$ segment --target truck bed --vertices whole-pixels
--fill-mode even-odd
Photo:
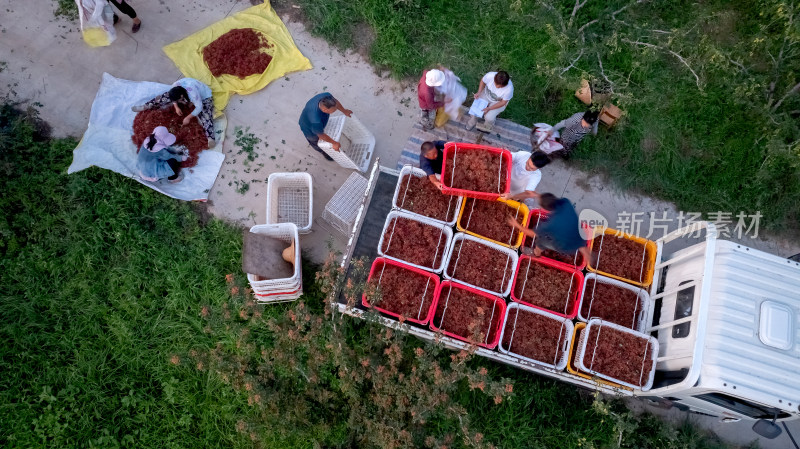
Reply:
[[[367,268],[377,256],[377,249],[386,217],[392,209],[392,199],[398,179],[397,175],[388,169],[377,172],[371,186],[372,190],[365,198],[365,210],[356,224],[355,235],[348,246],[343,262],[348,276],[358,283],[364,281],[364,273],[356,273],[351,261],[363,258]],[[615,388],[573,375],[565,371],[561,371],[542,366],[492,350],[478,348],[474,354],[524,370],[580,386],[592,390],[599,390],[605,393],[632,396],[632,391]],[[432,342],[436,339],[450,349],[470,349],[469,344],[449,337],[438,335],[427,327],[411,323],[401,324],[393,318],[381,315],[379,322],[384,325]],[[367,310],[359,302],[353,307],[348,307],[342,294],[337,296],[338,311],[354,317],[363,318]]]

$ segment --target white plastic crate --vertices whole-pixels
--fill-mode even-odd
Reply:
[[[266,207],[266,224],[289,223],[295,223],[299,233],[304,234],[311,231],[313,216],[313,188],[311,175],[307,173],[271,173],[268,179]]]
[[[498,346],[499,352],[510,355],[532,363],[559,370],[563,370],[566,366],[569,358],[568,350],[574,329],[574,325],[570,319],[562,317],[518,303],[512,303],[506,308],[506,313]],[[516,321],[518,317],[518,313],[527,313],[536,314],[561,323],[565,334],[565,338],[561,348],[556,348],[555,356],[553,363],[532,359],[510,351],[510,349],[513,344],[514,332],[516,329]],[[503,346],[505,331],[509,324],[513,325],[511,334],[509,348]],[[513,323],[509,322],[512,311],[520,311],[514,314]]]
[[[377,251],[380,256],[393,260],[398,261],[423,270],[439,273],[444,269],[446,256],[449,246],[453,236],[452,229],[439,222],[423,216],[413,215],[403,211],[391,211],[388,215],[380,238]],[[415,264],[409,261],[387,255],[382,250],[384,239],[388,237],[390,240],[393,232],[392,225],[394,218],[403,218],[418,222],[434,228],[440,231],[440,238],[439,242],[442,248],[441,253],[434,257],[434,267],[427,267]],[[391,240],[389,242],[389,248],[391,248]],[[435,247],[430,250],[435,250]]]
[[[518,253],[514,250],[497,244],[462,232],[457,232],[454,236],[450,245],[444,266],[443,277],[449,280],[456,280],[479,290],[495,295],[503,297],[507,297],[510,293],[515,275],[518,259]],[[457,243],[462,240],[470,240],[489,247],[506,256],[504,260],[499,258],[498,262],[506,266],[507,279],[503,279],[502,285],[505,285],[503,291],[496,291],[490,290],[471,284],[464,280],[453,276],[448,271],[450,260],[454,257],[456,257],[455,271],[457,271],[460,252],[454,252]]]
[[[329,223],[337,230],[345,235],[349,235],[354,225],[357,213],[368,185],[367,179],[357,173],[353,172],[342,185],[326,205],[323,211],[322,218]]]
[[[291,223],[283,223],[279,224],[274,224],[256,225],[250,228],[250,231],[255,233],[264,234],[284,242],[288,245],[295,242],[294,272],[291,277],[279,279],[261,280],[257,280],[255,275],[248,273],[247,276],[251,286],[256,293],[279,292],[291,291],[302,281],[301,270],[301,261],[299,237],[296,224]]]
[[[590,280],[595,280],[600,283],[612,285],[628,290],[637,294],[638,296],[639,305],[636,309],[636,316],[631,318],[631,328],[640,332],[644,331],[647,323],[645,321],[648,315],[649,310],[653,308],[654,302],[644,288],[639,287],[594,273],[590,273],[585,276],[580,302],[578,306],[578,319],[586,323],[590,318],[583,315],[582,310],[584,301],[591,301],[593,291],[586,292]]]
[[[600,378],[626,386],[635,389],[646,391],[652,387],[656,366],[656,361],[658,354],[658,341],[656,338],[610,322],[597,319],[591,319],[585,328],[581,333],[578,352],[576,358],[576,363],[579,370],[598,376]],[[585,360],[586,356],[590,353],[587,349],[590,345],[593,349],[602,336],[602,330],[604,327],[614,329],[618,331],[634,335],[649,342],[648,348],[649,352],[641,362],[643,367],[648,361],[652,361],[652,367],[648,373],[642,372],[642,386],[631,384],[612,377],[592,369],[592,359]],[[594,327],[599,327],[599,332],[593,341],[589,341],[590,332]],[[590,354],[594,354],[593,350]]]
[[[358,170],[362,172],[366,171],[372,156],[375,144],[375,136],[353,115],[347,117],[342,114],[330,117],[324,131],[328,136],[340,143],[339,151],[333,150],[332,144],[322,141],[318,141],[318,146],[341,166]]]
[[[255,298],[258,303],[276,303],[293,301],[299,298],[303,293],[302,287],[298,288],[298,289],[291,292],[283,293],[279,292],[277,293],[263,294],[255,293]]]
[[[462,196],[444,195],[449,198],[450,203],[454,210],[453,220],[447,221],[440,220],[425,216],[408,210],[403,207],[404,198],[403,194],[405,189],[401,189],[403,178],[408,174],[420,178],[424,178],[428,176],[422,169],[414,167],[410,165],[404,165],[401,170],[398,177],[398,182],[394,193],[393,204],[393,209],[401,210],[411,215],[430,219],[447,225],[453,227],[458,219],[459,212],[462,204]]]

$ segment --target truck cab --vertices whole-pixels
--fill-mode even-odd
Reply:
[[[720,417],[724,421],[770,419],[787,420],[800,418],[800,330],[797,325],[800,312],[800,265],[796,262],[724,240],[718,240],[713,223],[699,223],[674,232],[657,241],[657,263],[650,294],[655,303],[647,332],[657,337],[660,349],[653,388],[647,392],[633,392],[638,395],[689,411]],[[703,234],[705,238],[697,243],[697,236]]]

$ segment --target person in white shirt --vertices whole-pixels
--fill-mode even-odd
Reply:
[[[535,200],[540,195],[535,191],[542,177],[541,171],[539,169],[544,167],[550,163],[550,159],[547,154],[541,151],[537,151],[530,153],[523,151],[518,151],[512,155],[511,181],[509,193],[501,195],[502,198],[517,201],[521,201],[530,207],[535,207]]]
[[[499,71],[495,72],[489,72],[481,78],[478,91],[474,95],[475,100],[481,99],[486,100],[489,104],[482,110],[486,129],[491,129],[497,117],[506,107],[508,103],[513,96],[513,84],[508,73],[504,71]],[[467,130],[471,130],[476,126],[478,118],[472,115],[467,124]]]

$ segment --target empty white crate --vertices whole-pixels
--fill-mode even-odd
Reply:
[[[398,182],[394,193],[393,202],[393,208],[418,217],[422,217],[446,224],[451,227],[455,226],[459,213],[462,201],[462,196],[444,195],[448,197],[454,211],[452,220],[446,222],[410,211],[404,208],[404,189],[401,189],[404,177],[408,174],[420,178],[428,176],[422,169],[414,167],[410,165],[404,165],[401,170],[398,177]]]
[[[349,235],[354,225],[357,213],[361,204],[368,185],[367,179],[357,173],[353,172],[342,185],[326,205],[323,211],[322,218],[329,223],[337,230],[345,235]]]
[[[299,233],[307,233],[311,231],[313,215],[313,188],[311,175],[307,173],[272,173],[268,179],[266,207],[266,224],[289,223],[294,223],[297,227]]]
[[[362,172],[366,171],[372,156],[375,144],[375,136],[353,115],[347,117],[343,115],[331,116],[323,132],[327,135],[341,144],[339,151],[333,150],[332,144],[322,141],[318,141],[318,146],[341,166],[358,170]]]
[[[267,235],[284,242],[289,246],[293,241],[295,245],[294,258],[294,271],[291,277],[279,279],[257,280],[255,275],[248,273],[247,277],[250,284],[259,301],[266,302],[273,302],[272,299],[283,301],[295,299],[302,294],[301,255],[297,226],[292,223],[256,225],[250,228],[251,232]]]

